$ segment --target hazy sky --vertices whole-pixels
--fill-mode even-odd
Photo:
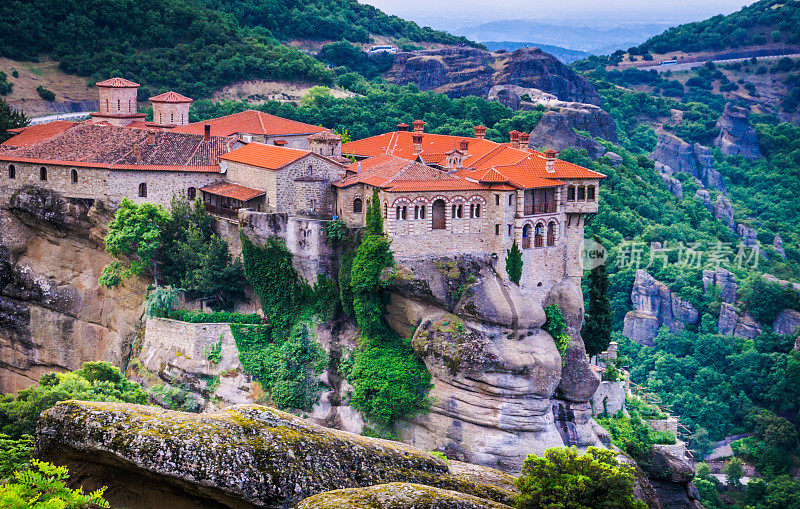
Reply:
[[[485,21],[514,18],[535,19],[553,19],[561,16],[576,19],[594,19],[641,22],[646,21],[669,22],[682,22],[702,19],[718,14],[727,14],[755,1],[753,0],[670,0],[664,1],[640,0],[433,0],[358,0],[364,3],[371,4],[389,13],[416,20],[427,20],[441,18],[474,20],[475,25]]]

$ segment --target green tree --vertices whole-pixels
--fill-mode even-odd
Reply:
[[[40,413],[61,401],[72,399],[88,401],[104,401],[146,404],[148,400],[147,395],[139,384],[126,380],[119,369],[106,362],[85,362],[81,370],[65,373],[51,373],[43,375],[39,380],[39,385],[21,390],[15,394],[0,395],[0,431],[13,439],[19,439],[25,434],[33,435],[37,423]]]
[[[646,509],[646,504],[636,500],[633,493],[634,471],[632,467],[620,464],[615,458],[615,452],[590,446],[585,454],[578,454],[576,448],[548,448],[543,457],[528,455],[516,484],[520,491],[515,505],[521,509],[559,508],[568,509],[585,509],[594,508],[617,509]]]
[[[613,327],[613,315],[611,309],[610,300],[608,295],[609,281],[604,264],[591,270],[589,276],[589,299],[586,318],[582,330],[582,336],[588,356],[594,356],[606,350],[611,340],[611,335]]]
[[[88,494],[84,493],[82,488],[73,490],[66,485],[66,481],[69,477],[68,470],[66,466],[56,466],[49,463],[32,459],[33,469],[14,473],[14,481],[0,486],[0,507],[11,509],[54,509],[58,508],[73,509],[108,508],[109,504],[103,497],[105,487]]]
[[[365,229],[366,233],[374,235],[383,235],[383,217],[380,208],[380,202],[378,190],[376,187],[373,191],[373,195],[366,214],[366,225]]]
[[[510,249],[507,250],[506,267],[506,271],[511,281],[517,284],[519,284],[522,274],[523,261],[522,258],[522,253],[515,240],[514,240]]]
[[[726,462],[723,470],[726,475],[726,479],[729,484],[735,487],[741,487],[741,478],[743,475],[743,465],[741,459],[735,457]]]
[[[0,143],[10,138],[13,134],[6,132],[10,129],[12,129],[26,126],[28,121],[25,115],[22,111],[11,108],[11,107],[4,99],[0,98]]]
[[[169,220],[169,214],[160,206],[148,203],[138,205],[124,197],[114,218],[109,224],[105,240],[106,250],[116,258],[125,258],[129,260],[127,266],[116,260],[105,267],[99,281],[102,286],[116,288],[123,284],[126,279],[133,276],[141,276],[148,272],[153,276],[158,286],[158,276],[157,259],[163,244],[162,233],[165,225]]]

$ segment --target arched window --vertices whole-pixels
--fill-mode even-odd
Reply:
[[[190,201],[194,201],[196,198],[196,188],[194,187],[189,187],[187,190],[187,197]]]
[[[534,247],[538,248],[543,247],[544,243],[544,227],[542,223],[536,225],[534,233]]]
[[[424,204],[420,206],[420,219],[425,219],[426,215],[426,207]]]
[[[71,182],[74,183],[78,183],[78,174],[76,169],[72,169],[71,172]]]
[[[8,168],[8,178],[11,179],[15,179],[16,175],[15,169],[15,165],[11,164]]]
[[[474,218],[475,206],[474,204],[470,204],[470,218]]]
[[[567,201],[575,201],[575,187],[573,186],[568,186],[567,191]]]
[[[577,200],[580,201],[585,201],[586,195],[586,190],[584,186],[579,186],[577,190]]]
[[[463,216],[463,206],[460,204],[455,204],[453,205],[452,206],[452,218],[462,218]]]
[[[401,208],[402,207],[398,206],[396,208],[396,220],[400,220],[401,218]]]
[[[414,219],[420,219],[420,217],[419,206],[415,204],[414,209]]]
[[[446,222],[445,217],[446,203],[441,199],[437,199],[432,206],[432,229],[445,229]]]
[[[353,202],[353,213],[358,213],[358,214],[362,213],[363,209],[363,202],[361,198],[355,198]]]
[[[594,201],[595,199],[595,186],[591,185],[587,187],[587,201]]]
[[[547,228],[547,246],[554,246],[555,244],[556,225],[554,221],[550,221]]]
[[[146,198],[147,196],[147,184],[145,183],[140,183],[138,189],[138,196],[141,198]]]
[[[481,207],[479,203],[475,203],[470,205],[470,217],[473,218],[480,218],[480,207]]]
[[[307,168],[307,175],[310,176],[312,175],[313,171],[313,167],[310,163]]]
[[[523,227],[522,234],[522,248],[527,249],[531,247],[531,227],[528,223]]]
[[[40,180],[42,181],[46,181],[47,179],[47,170],[45,167],[41,167],[40,170]]]
[[[402,219],[405,220],[407,219],[407,208],[408,207],[404,206],[402,208]]]

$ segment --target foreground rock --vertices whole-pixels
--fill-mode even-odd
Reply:
[[[401,483],[392,483],[364,488],[355,488],[332,491],[316,495],[302,502],[297,509],[340,509],[344,508],[361,509],[510,509],[510,506],[494,502],[457,492],[415,484]]]
[[[398,53],[387,76],[389,80],[399,84],[415,83],[421,90],[432,90],[453,97],[472,95],[485,97],[494,85],[514,85],[538,89],[557,96],[560,100],[600,105],[600,97],[590,83],[554,57],[536,48],[519,49],[511,53],[503,52],[491,53],[481,49],[462,47],[449,47],[440,49]]]
[[[716,125],[720,132],[714,142],[714,146],[718,147],[725,156],[741,156],[748,159],[756,159],[761,156],[757,134],[749,121],[749,113],[747,109],[735,106],[729,102],[725,107],[722,115]]]
[[[491,502],[510,503],[514,495],[513,478],[496,470],[450,461],[446,463],[425,452],[399,443],[363,437],[314,425],[292,415],[267,407],[252,405],[237,406],[215,414],[191,414],[129,404],[66,401],[43,413],[37,426],[36,445],[39,458],[69,466],[72,481],[89,489],[107,485],[106,497],[112,505],[131,508],[168,507],[194,508],[207,507],[293,507],[305,498],[328,491],[396,482],[421,484],[486,499],[485,507],[492,507]]]

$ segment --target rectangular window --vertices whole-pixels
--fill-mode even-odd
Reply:
[[[575,187],[570,185],[567,189],[567,201],[575,201]]]
[[[500,226],[501,225],[497,224],[495,226],[495,235],[499,235],[500,233]]]
[[[585,187],[583,186],[579,186],[577,192],[577,197],[578,201],[585,201]]]
[[[495,198],[496,206],[499,206],[500,200],[500,196],[499,194],[495,194]]]
[[[511,236],[512,234],[512,228],[513,228],[511,224],[509,224],[508,226],[507,224],[508,230],[508,236]]]
[[[508,198],[508,205],[513,205],[513,194],[510,194]]]
[[[587,200],[590,201],[594,201],[595,199],[595,186],[588,186],[587,189]]]

